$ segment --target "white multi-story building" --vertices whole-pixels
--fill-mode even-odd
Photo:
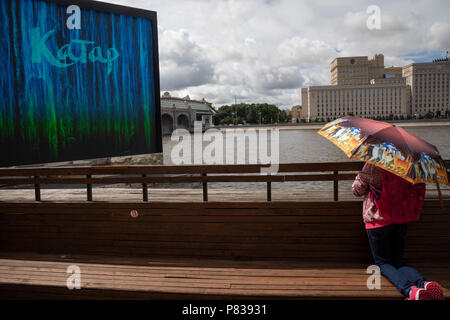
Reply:
[[[406,84],[410,87],[411,94],[410,113],[413,115],[423,115],[429,112],[444,115],[450,108],[450,102],[449,98],[450,90],[450,60],[442,59],[434,62],[426,63],[414,63],[403,67],[403,76],[406,80]]]
[[[382,81],[381,83],[374,82],[373,84],[367,85],[346,85],[314,86],[302,89],[302,115],[301,117],[309,121],[317,119],[326,121],[348,115],[352,115],[360,117],[374,117],[381,116],[388,117],[392,115],[402,116],[406,117],[408,113],[409,91],[404,81],[395,80],[395,82]]]
[[[385,61],[383,55],[377,55],[369,61],[366,57],[352,57],[336,58],[332,63],[332,85],[326,86],[314,86],[307,88],[302,88],[302,106],[300,118],[310,121],[319,120],[330,120],[347,115],[376,118],[377,117],[403,117],[424,115],[430,112],[439,115],[445,115],[450,109],[449,99],[450,85],[450,60],[444,59],[429,63],[414,63],[401,68],[395,67],[385,68],[381,63]]]

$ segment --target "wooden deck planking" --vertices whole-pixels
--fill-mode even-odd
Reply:
[[[82,291],[93,289],[102,291],[102,297],[112,298],[122,292],[119,297],[126,298],[128,293],[138,292],[142,294],[128,296],[130,298],[150,298],[176,295],[198,299],[216,297],[241,298],[346,298],[401,298],[401,296],[389,282],[383,278],[381,284],[382,290],[368,290],[366,286],[367,277],[366,266],[346,263],[337,263],[329,268],[325,265],[313,267],[307,263],[295,262],[238,261],[204,260],[169,260],[133,259],[124,264],[118,264],[117,258],[112,258],[115,264],[109,264],[108,258],[103,259],[88,256],[65,258],[47,255],[45,259],[57,261],[40,261],[35,259],[39,256],[35,255],[29,260],[6,255],[0,258],[0,287],[9,285],[22,286],[22,295],[33,294],[33,287],[42,289],[35,291],[38,297],[45,298],[47,292],[44,288],[58,289],[64,294],[71,297],[75,296],[96,298],[90,294],[84,296]],[[74,264],[81,268],[81,290],[70,290],[66,289],[67,267]],[[445,266],[436,267],[422,264],[421,268],[425,275],[448,285],[450,279]],[[450,294],[445,288],[445,295]]]

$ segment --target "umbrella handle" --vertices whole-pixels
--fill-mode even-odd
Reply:
[[[441,191],[438,180],[436,175],[434,175],[434,177],[436,184],[439,198],[440,202],[440,208],[442,209],[444,207],[443,204],[443,200]]]

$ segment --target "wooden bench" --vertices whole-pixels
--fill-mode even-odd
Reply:
[[[273,299],[304,298],[402,298],[395,288],[383,278],[380,290],[368,290],[366,268],[373,263],[361,219],[361,201],[287,202],[187,202],[183,203],[153,202],[73,202],[67,203],[45,202],[0,202],[0,297],[5,298],[145,298],[156,299],[269,298]],[[427,277],[440,282],[445,288],[445,294],[449,297],[450,279],[450,201],[446,199],[442,210],[438,201],[427,199],[420,222],[410,223],[407,240],[406,259]],[[67,269],[72,264],[81,268],[81,290],[66,289]],[[131,217],[131,210],[137,210],[137,217]]]
[[[13,186],[32,184],[36,201],[0,197],[0,298],[6,298],[189,298],[199,299],[229,298],[402,298],[393,286],[383,278],[380,290],[368,290],[366,268],[373,263],[361,216],[361,201],[339,201],[338,181],[353,179],[364,163],[358,162],[338,163],[300,163],[280,164],[277,175],[260,175],[261,169],[268,165],[231,165],[159,166],[24,168],[0,169],[0,185]],[[449,298],[450,277],[450,201],[447,197],[441,209],[437,200],[426,199],[421,221],[410,224],[407,239],[406,259],[429,278],[441,282]],[[278,201],[272,197],[272,182],[329,181],[333,185],[332,200]],[[217,182],[262,182],[266,184],[267,201],[213,201],[208,201],[208,184]],[[150,183],[199,183],[202,187],[203,201],[149,201]],[[94,184],[142,183],[142,201],[96,201]],[[48,201],[41,197],[41,185],[56,185],[86,184],[86,201]],[[66,288],[67,268],[71,264],[81,268],[81,290],[70,290]]]
[[[367,290],[366,283],[368,275],[364,264],[338,262],[332,263],[311,263],[296,261],[243,261],[183,258],[126,258],[112,257],[13,253],[9,254],[3,252],[0,261],[0,291],[2,299],[202,299],[402,299],[401,294],[383,277],[381,281],[381,290]],[[423,273],[449,287],[448,264],[436,265],[422,262],[416,265]],[[67,268],[75,264],[81,269],[81,290],[69,290],[65,287],[68,276]],[[448,296],[449,292],[446,288],[444,293]]]

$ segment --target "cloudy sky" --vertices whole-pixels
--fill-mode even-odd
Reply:
[[[300,88],[314,85],[326,85],[330,83],[330,62],[337,56],[372,56],[377,53],[384,53],[386,66],[401,66],[413,62],[429,61],[441,57],[443,50],[450,50],[450,0],[360,1],[350,0],[183,0],[108,0],[107,2],[156,11],[158,19],[161,92],[168,91],[174,96],[189,96],[193,99],[205,98],[216,106],[233,103],[235,98],[240,102],[256,103],[261,102],[273,103],[285,109],[301,103]],[[380,29],[366,27],[373,12],[366,12],[371,4],[380,8]]]

